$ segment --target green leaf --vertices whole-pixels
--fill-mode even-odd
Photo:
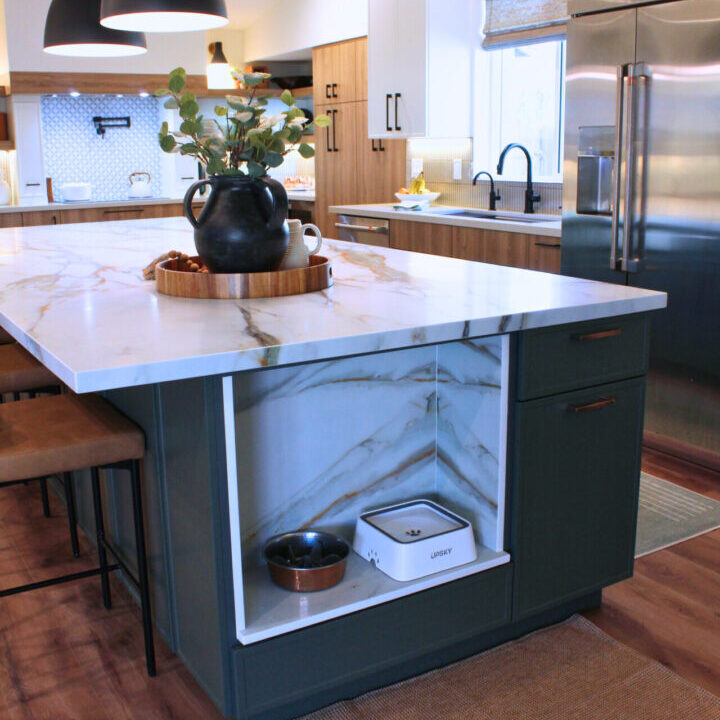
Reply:
[[[169,126],[168,122],[163,122],[161,126],[160,136],[163,137],[168,135],[169,131]]]
[[[225,142],[214,136],[213,136],[204,141],[204,146],[215,158],[224,158],[227,151]]]
[[[280,99],[285,105],[289,106],[293,106],[295,103],[295,99],[289,89],[285,89],[280,95]]]
[[[268,150],[272,152],[280,153],[284,152],[285,148],[285,144],[280,136],[279,132],[278,134],[274,135],[269,145],[268,146]]]
[[[270,167],[277,167],[281,165],[284,159],[282,154],[274,152],[268,152],[265,156],[264,162]]]
[[[228,112],[228,108],[224,106],[215,106],[215,110],[214,108],[215,114],[219,117],[223,117],[227,116]]]
[[[315,150],[312,146],[308,144],[303,142],[298,146],[298,151],[301,156],[306,159],[312,158],[315,154]]]
[[[192,120],[184,120],[180,126],[180,132],[186,135],[191,136],[195,134],[196,128],[196,123]]]
[[[288,127],[289,132],[289,136],[288,141],[290,144],[294,144],[300,141],[303,132],[301,128],[296,126]]]
[[[244,84],[248,87],[256,87],[261,84],[272,76],[268,73],[243,73],[243,80]]]
[[[175,98],[174,97],[170,97],[165,101],[164,106],[167,109],[177,109],[179,106]]]
[[[180,155],[195,155],[200,153],[200,147],[195,143],[185,143],[180,146]]]
[[[187,91],[182,95],[181,100],[181,104],[192,101],[193,101],[197,100],[195,94],[189,91]]]
[[[207,172],[211,175],[220,174],[224,173],[227,167],[224,161],[218,158],[213,157],[207,164]]]
[[[319,128],[327,127],[331,124],[332,120],[328,115],[324,114],[320,114],[315,116],[314,121],[314,125]]]
[[[180,94],[184,90],[186,83],[185,77],[180,75],[175,74],[170,76],[168,85],[171,92],[176,94]]]
[[[173,151],[177,144],[173,136],[171,135],[165,135],[160,138],[160,147],[164,152],[169,153]]]
[[[303,110],[297,107],[293,107],[285,113],[286,122],[290,122],[293,119],[297,117],[305,117]]]
[[[174,69],[169,73],[170,78],[171,77],[178,76],[183,78],[181,79],[185,80],[186,78],[186,70],[182,67],[178,67]]]
[[[226,97],[226,101],[231,108],[236,110],[243,111],[249,109],[247,98],[236,96],[228,95]]]
[[[154,95],[156,97],[162,97],[170,94],[170,90],[167,88],[163,88],[155,90]]]
[[[255,105],[259,107],[263,107],[267,105],[268,103],[268,99],[264,97],[260,97],[255,99]]]
[[[264,166],[250,159],[247,163],[247,169],[249,177],[262,177],[266,174],[266,170]]]
[[[194,117],[199,111],[199,106],[196,101],[192,100],[187,102],[182,103],[180,107],[180,116],[185,119],[195,118]]]

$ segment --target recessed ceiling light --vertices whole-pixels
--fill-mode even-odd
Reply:
[[[52,0],[47,16],[44,37],[44,51],[52,55],[83,57],[115,57],[139,55],[147,52],[146,40],[142,33],[121,32],[103,27],[99,24],[100,12],[100,0]]]
[[[101,7],[100,22],[104,27],[118,30],[142,32],[182,32],[207,30],[221,27],[229,23],[225,0],[102,0]]]

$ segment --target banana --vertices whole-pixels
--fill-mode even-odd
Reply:
[[[424,194],[428,192],[425,185],[424,172],[420,172],[416,177],[412,179],[409,188],[409,194]]]

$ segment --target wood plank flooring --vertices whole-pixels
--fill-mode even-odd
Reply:
[[[0,600],[0,719],[5,720],[221,720],[220,714],[177,658],[157,636],[159,676],[151,681],[145,674],[141,625],[138,610],[119,581],[113,581],[114,607],[109,613],[102,608],[97,578]],[[720,696],[720,531],[716,531],[638,560],[635,577],[605,591],[603,607],[586,615],[606,632],[648,656],[656,659],[691,681]],[[82,559],[73,561],[62,503],[51,495],[53,518],[42,517],[38,484],[0,489],[0,588],[95,565],[95,555],[84,541]],[[720,475],[647,450],[644,459],[644,470],[720,500]]]

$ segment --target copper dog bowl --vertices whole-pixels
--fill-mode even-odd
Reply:
[[[266,543],[263,552],[264,557],[267,562],[271,578],[276,584],[285,589],[297,592],[312,592],[327,589],[339,583],[344,577],[350,546],[343,538],[323,532],[308,530],[287,533],[273,537]]]

